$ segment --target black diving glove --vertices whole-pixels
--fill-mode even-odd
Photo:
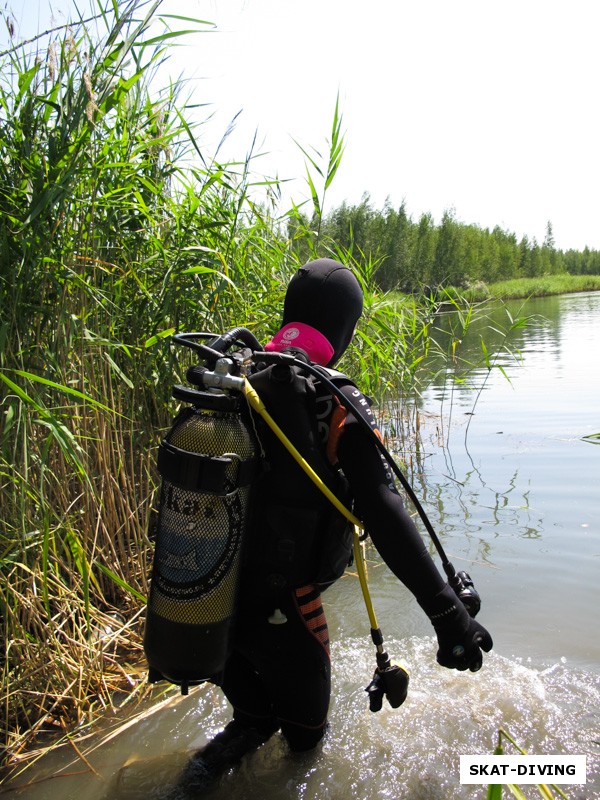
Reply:
[[[488,631],[479,623],[471,617],[451,587],[447,585],[435,598],[435,612],[429,615],[437,636],[439,648],[437,652],[437,662],[445,667],[462,671],[468,670],[475,672],[481,668],[482,662],[482,651],[489,652],[493,646],[493,641]]]

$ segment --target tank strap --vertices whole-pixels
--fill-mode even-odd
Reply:
[[[242,460],[235,454],[213,457],[180,449],[164,439],[159,447],[157,464],[161,477],[181,488],[195,491],[199,490],[210,494],[225,495],[239,488],[249,485],[259,470],[260,460],[256,458]],[[239,463],[233,487],[227,470],[234,460]]]

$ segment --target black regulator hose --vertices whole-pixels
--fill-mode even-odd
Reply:
[[[213,364],[224,355],[225,351],[231,347],[234,343],[239,342],[254,351],[262,351],[262,346],[251,331],[243,327],[236,327],[221,335],[208,332],[195,332],[176,334],[171,339],[176,343],[192,349],[201,354],[205,359]]]
[[[223,356],[223,353],[214,349],[210,346],[199,341],[199,339],[212,342],[218,335],[206,332],[191,332],[172,335],[172,342],[187,347],[196,351],[207,361],[215,361]]]
[[[359,408],[353,404],[329,378],[325,373],[318,368],[297,359],[294,365],[304,368],[324,383],[348,410],[352,411],[359,422],[369,433],[406,492],[417,511],[440,557],[449,584],[463,604],[471,617],[475,617],[479,612],[481,605],[481,600],[470,576],[464,571],[457,572],[448,558],[440,541],[428,517],[412,487],[385,446]]]
[[[456,576],[456,570],[449,560],[439,539],[423,507],[407,479],[382,441],[375,433],[369,422],[363,415],[360,408],[353,404],[333,382],[319,370],[309,364],[309,371],[320,379],[353,414],[366,431],[368,430],[375,443],[405,490],[421,519],[440,556],[444,570],[450,581]],[[302,365],[299,360],[298,366]]]
[[[254,351],[261,351],[262,347],[252,332],[246,328],[239,326],[221,335],[210,344],[213,349],[223,353],[233,345],[238,340]]]

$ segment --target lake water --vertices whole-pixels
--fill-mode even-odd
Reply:
[[[367,550],[372,597],[391,657],[404,662],[412,674],[409,696],[402,708],[371,713],[364,690],[375,667],[368,622],[356,578],[347,575],[325,594],[331,634],[334,684],[330,733],[319,752],[297,760],[290,759],[277,736],[203,796],[231,800],[322,800],[380,800],[484,799],[486,788],[459,784],[459,754],[493,753],[498,729],[503,726],[530,754],[586,754],[588,784],[562,787],[571,800],[600,799],[600,628],[599,624],[600,508],[600,445],[583,437],[600,432],[600,294],[588,294],[536,300],[509,306],[513,316],[535,315],[531,325],[514,331],[503,344],[522,354],[520,360],[501,350],[502,332],[509,322],[504,308],[491,309],[489,318],[471,326],[456,352],[475,364],[482,359],[481,334],[494,367],[476,369],[465,383],[456,383],[451,369],[435,376],[419,401],[419,435],[401,448],[417,493],[455,566],[470,572],[484,601],[479,617],[494,636],[494,649],[479,673],[466,675],[437,667],[431,627],[408,592],[395,580],[372,549]],[[217,689],[202,686],[184,698],[172,694],[110,740],[106,731],[77,744],[96,774],[68,747],[18,781],[39,780],[22,791],[9,790],[5,796],[30,800],[124,800],[162,798],[190,752],[198,748],[229,720],[229,711]],[[454,317],[442,315],[438,321],[444,348]],[[539,796],[534,787],[526,788],[527,797]]]
[[[584,438],[600,432],[600,294],[535,299],[524,306],[514,303],[508,307],[513,317],[532,315],[530,325],[509,335],[507,345],[522,355],[500,354],[493,370],[477,369],[466,384],[437,380],[424,394],[424,408],[430,412],[422,429],[424,476],[422,490],[448,549],[464,560],[476,575],[486,602],[482,613],[494,631],[498,651],[549,665],[560,659],[577,668],[600,670],[599,612],[600,542],[600,444]],[[481,356],[480,336],[496,347],[501,337],[488,328],[508,327],[507,310],[498,308],[489,319],[473,326],[461,346],[469,362]]]

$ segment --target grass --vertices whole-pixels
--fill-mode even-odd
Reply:
[[[579,292],[600,291],[600,275],[579,275],[562,274],[528,278],[522,278],[503,281],[487,285],[481,282],[462,290],[453,290],[469,302],[475,303],[491,299],[502,300],[521,299]]]
[[[517,800],[527,800],[527,796],[521,787],[516,784],[493,784],[488,787],[486,800],[502,800],[505,788]],[[505,755],[505,749],[504,742],[508,742],[520,755],[527,755],[527,751],[523,749],[505,729],[499,728],[496,747],[494,751],[494,755]],[[557,797],[568,800],[567,796],[558,785],[535,784],[536,796],[540,796],[546,800],[553,800]]]

